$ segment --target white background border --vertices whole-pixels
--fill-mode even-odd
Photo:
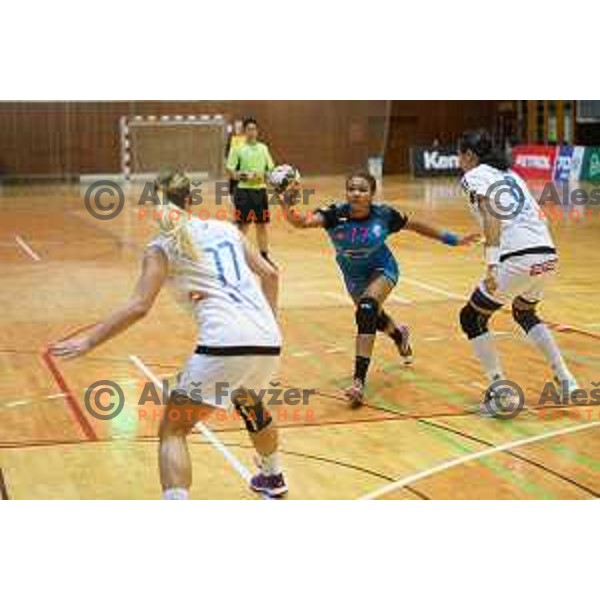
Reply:
[[[508,99],[543,98],[588,99],[597,95],[596,21],[591,3],[445,1],[441,2],[330,2],[310,0],[292,4],[269,2],[230,2],[225,3],[171,2],[134,3],[11,2],[3,4],[0,43],[3,100],[252,99]],[[302,598],[503,598],[597,598],[598,504],[582,502],[391,502],[381,503],[205,502],[201,503],[99,502],[10,503],[0,504],[0,592],[4,597],[117,598],[251,597]]]

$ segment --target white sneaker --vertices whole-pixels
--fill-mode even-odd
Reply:
[[[510,390],[503,390],[500,394],[488,391],[485,396],[483,401],[480,403],[478,412],[479,416],[486,418],[495,418],[502,417],[503,414],[511,414],[515,408],[519,401],[518,396]]]

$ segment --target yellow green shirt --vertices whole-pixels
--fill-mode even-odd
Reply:
[[[257,177],[253,180],[239,181],[238,187],[242,189],[261,189],[266,188],[266,174],[274,168],[274,163],[266,144],[259,142],[251,143],[245,142],[238,146],[232,146],[230,150],[227,162],[227,169],[234,171],[253,171],[257,173]]]

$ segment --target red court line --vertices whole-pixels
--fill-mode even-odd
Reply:
[[[42,353],[42,359],[50,371],[57,385],[65,395],[65,399],[68,407],[81,428],[83,432],[90,441],[97,441],[98,439],[96,432],[84,413],[74,395],[68,386],[61,372],[48,351]]]
[[[575,333],[595,339],[600,340],[600,333],[593,332],[574,326],[566,324],[562,324],[554,323],[546,321],[546,323],[550,328],[555,330],[559,332],[568,333]]]

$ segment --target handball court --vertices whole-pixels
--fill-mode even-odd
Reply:
[[[392,341],[378,336],[367,387],[368,406],[351,411],[340,392],[351,380],[354,346],[354,310],[346,295],[325,231],[298,231],[276,217],[271,228],[271,255],[281,269],[280,318],[284,339],[279,388],[317,389],[306,406],[279,406],[271,410],[281,426],[282,455],[292,499],[591,499],[600,496],[600,406],[578,411],[557,407],[540,410],[538,399],[551,374],[541,355],[529,346],[507,310],[491,320],[506,376],[524,388],[527,408],[513,421],[482,419],[474,413],[487,384],[458,323],[458,311],[484,271],[480,248],[451,248],[404,231],[389,240],[400,265],[402,277],[386,308],[396,320],[411,325],[416,361],[410,368],[400,364]],[[139,273],[142,250],[157,230],[150,216],[140,218],[137,203],[141,187],[127,186],[125,210],[113,220],[97,221],[86,210],[82,199],[87,185],[36,185],[4,187],[0,193],[0,282],[0,493],[6,499],[156,499],[160,497],[157,463],[157,420],[150,405],[137,404],[145,385],[154,378],[172,378],[195,346],[195,325],[165,288],[147,317],[125,333],[78,360],[65,361],[46,355],[46,345],[102,318],[128,297]],[[568,363],[584,390],[600,382],[600,313],[597,257],[600,217],[596,209],[583,218],[552,219],[551,227],[560,255],[560,270],[539,310],[544,319],[560,326],[554,332]],[[193,499],[256,499],[242,478],[253,468],[253,453],[241,421],[230,418],[208,420],[209,437],[195,432],[189,439],[194,472]],[[416,180],[386,177],[381,196],[396,207],[443,227],[464,233],[477,230],[455,180]],[[85,391],[97,380],[114,380],[125,392],[125,407],[113,420],[96,420],[84,406]],[[344,177],[306,178],[303,186],[317,190],[309,205],[315,208],[343,195]],[[214,196],[205,184],[202,208],[215,211]]]

